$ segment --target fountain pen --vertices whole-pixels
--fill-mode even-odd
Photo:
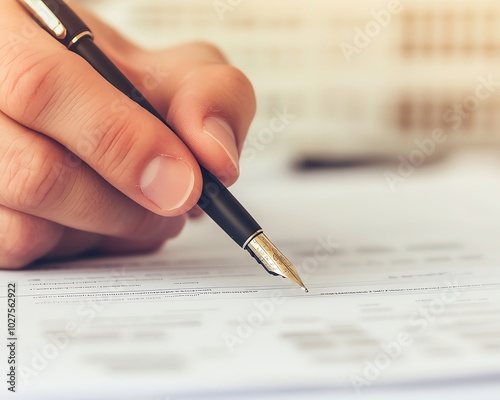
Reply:
[[[301,287],[304,291],[308,291],[294,266],[267,237],[260,226],[222,183],[210,172],[200,165],[203,181],[202,192],[197,205],[215,221],[237,244],[248,251],[270,274],[287,278]],[[101,76],[119,90],[152,114],[172,130],[164,119],[147,100],[99,48],[93,41],[93,35],[89,28],[71,8],[61,0],[18,0],[31,14],[39,24],[63,45],[86,60]]]

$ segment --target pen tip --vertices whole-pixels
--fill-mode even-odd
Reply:
[[[308,290],[302,281],[297,271],[293,265],[278,249],[267,237],[263,232],[261,232],[251,240],[246,247],[246,248],[268,272],[274,275],[279,275],[290,280],[296,284],[308,294]]]

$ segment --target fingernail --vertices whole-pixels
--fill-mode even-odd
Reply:
[[[239,172],[239,156],[233,131],[230,126],[225,120],[215,117],[206,117],[203,122],[203,131],[217,142],[223,149],[230,159],[236,171]]]
[[[190,166],[181,160],[168,156],[159,156],[152,160],[145,169],[141,178],[140,185],[142,191],[144,195],[161,209],[167,211],[175,210],[184,204],[192,191],[194,186],[194,172]]]

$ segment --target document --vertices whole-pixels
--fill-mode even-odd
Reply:
[[[263,398],[293,398],[303,392],[320,394],[332,390],[348,399],[381,387],[422,387],[439,382],[485,381],[487,386],[500,380],[500,230],[498,205],[500,169],[493,157],[486,164],[483,156],[459,158],[420,172],[391,192],[384,179],[384,168],[293,173],[273,167],[264,181],[245,178],[233,191],[265,226],[269,236],[297,266],[310,294],[279,277],[270,276],[208,219],[192,222],[181,236],[154,255],[106,258],[47,264],[20,271],[0,271],[0,333],[0,371],[3,383],[0,398],[7,398],[8,387],[14,387],[19,399],[141,399],[238,398],[253,395]]]

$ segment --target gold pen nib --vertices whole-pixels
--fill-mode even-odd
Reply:
[[[246,247],[249,251],[268,272],[274,275],[279,275],[289,279],[298,285],[307,293],[308,290],[302,281],[297,271],[293,265],[265,235],[264,233],[260,233],[251,240]]]

